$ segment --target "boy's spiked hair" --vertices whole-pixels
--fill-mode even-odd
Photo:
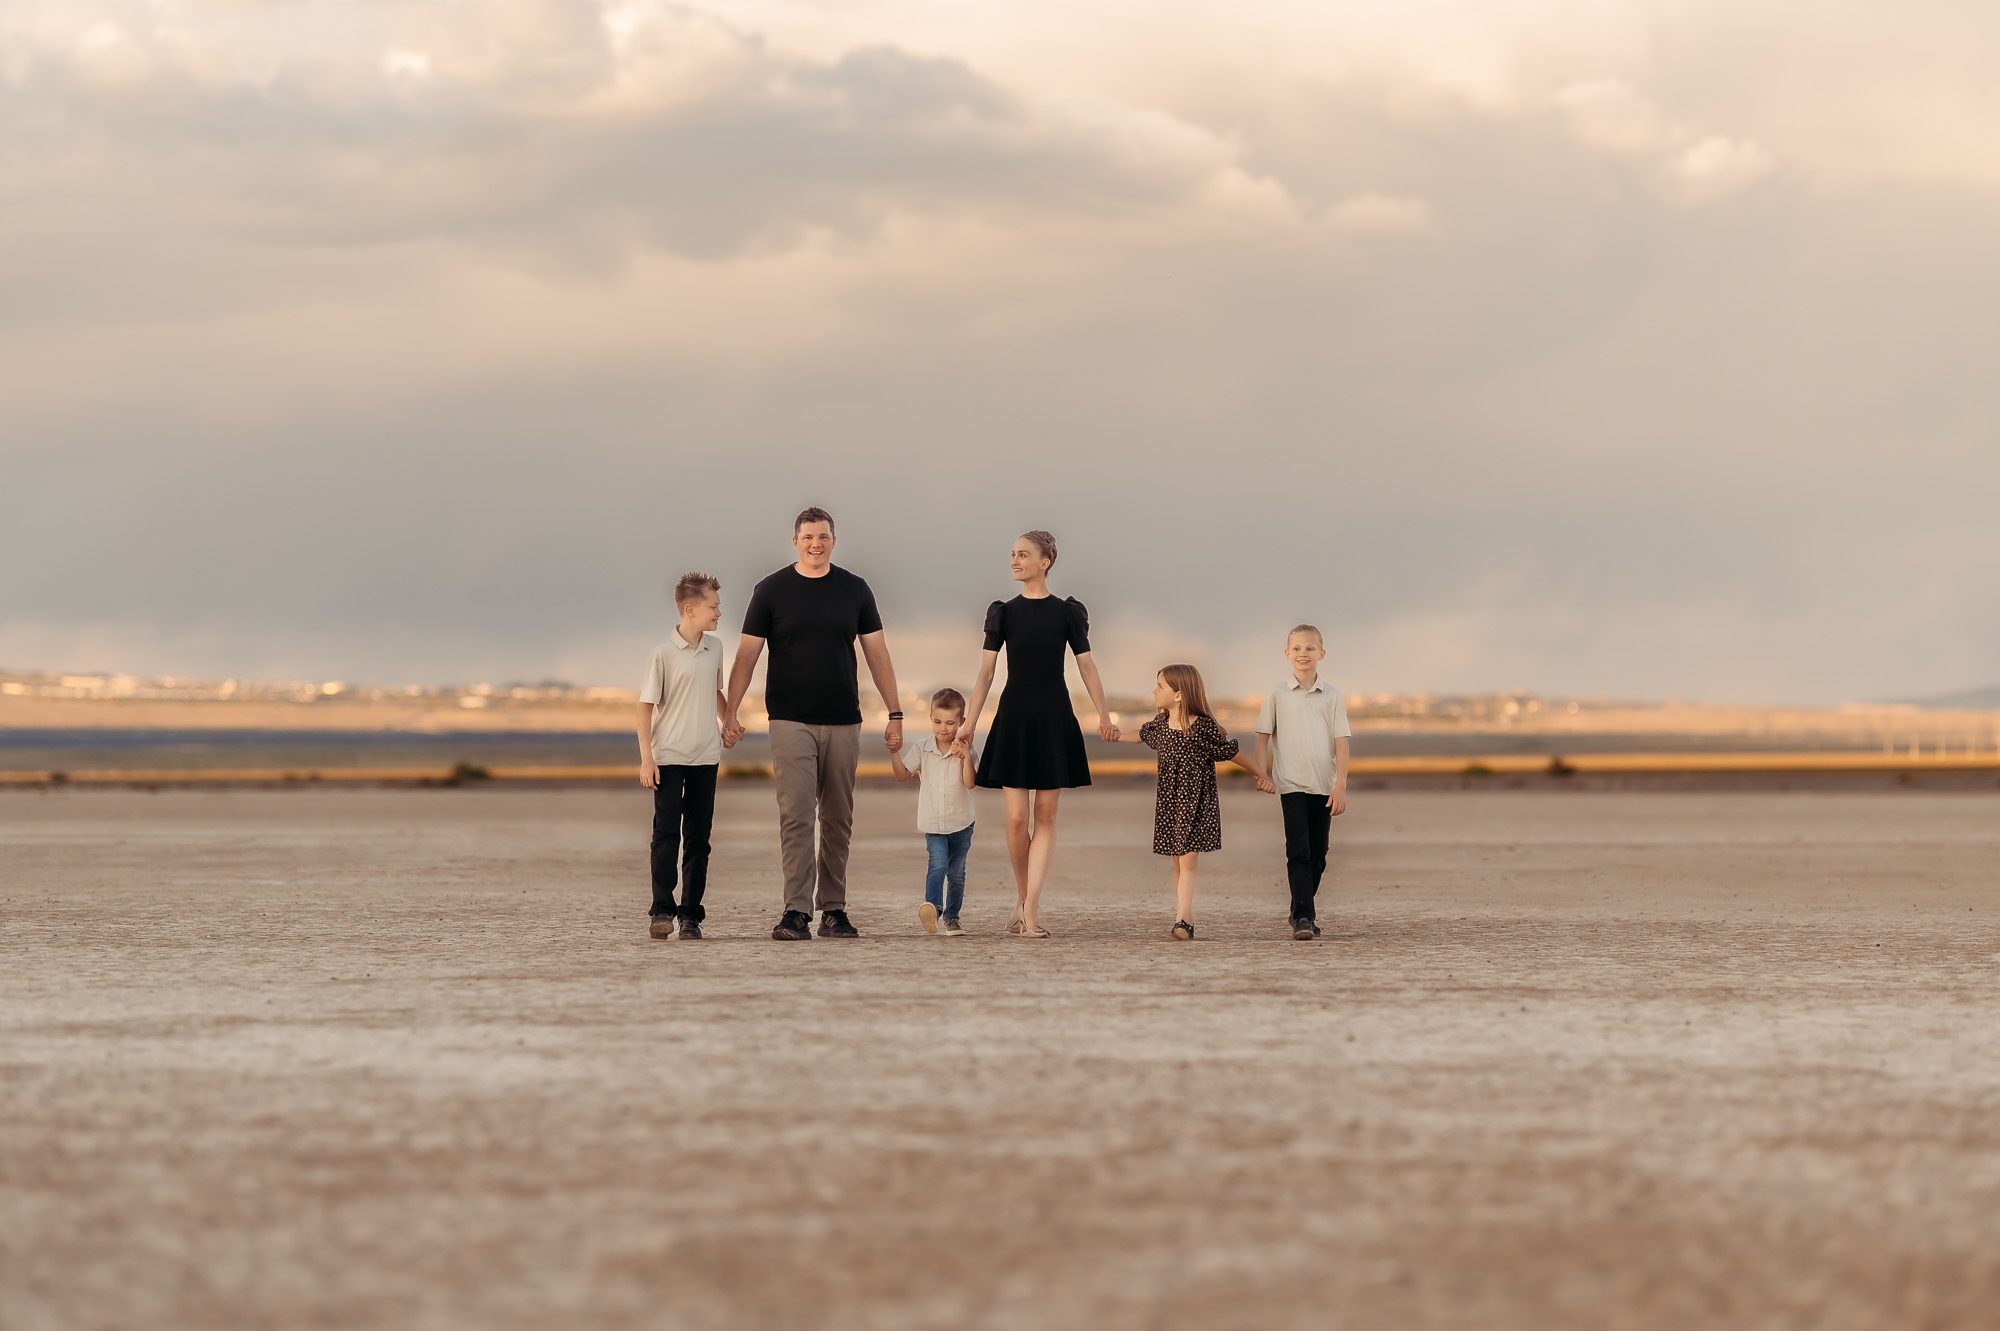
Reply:
[[[956,688],[943,687],[932,694],[929,705],[934,709],[959,712],[962,716],[966,708],[966,699]]]
[[[674,589],[674,599],[677,609],[698,601],[708,592],[719,592],[721,583],[711,574],[699,572],[690,572],[681,576]]]
[[[1289,643],[1290,637],[1301,633],[1311,633],[1322,647],[1326,647],[1323,634],[1317,626],[1307,623],[1303,623],[1295,626],[1288,632],[1287,639]]]
[[[1177,664],[1166,665],[1159,672],[1160,677],[1170,689],[1181,694],[1183,702],[1190,717],[1199,716],[1214,719],[1206,694],[1204,682],[1197,668],[1190,664]]]

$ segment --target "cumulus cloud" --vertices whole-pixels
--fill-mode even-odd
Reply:
[[[1553,102],[1566,115],[1579,140],[1610,152],[1650,160],[1665,181],[1679,188],[1685,197],[1695,199],[1718,198],[1751,185],[1771,171],[1775,163],[1770,152],[1755,142],[1701,131],[1673,119],[1631,85],[1617,79],[1593,79],[1570,84],[1557,91]]]
[[[64,153],[93,150],[146,174],[161,192],[199,191],[208,210],[250,237],[302,245],[395,243],[441,236],[524,246],[655,247],[709,258],[798,242],[817,229],[864,235],[897,213],[972,213],[1035,221],[1173,217],[1184,212],[1280,218],[1297,214],[1282,185],[1247,168],[1235,146],[1203,127],[1104,97],[1022,98],[952,58],[917,56],[891,46],[865,46],[824,61],[789,54],[707,15],[672,6],[624,0],[605,6],[487,2],[446,23],[435,11],[423,22],[396,6],[362,5],[336,40],[301,51],[277,24],[216,28],[206,50],[156,30],[133,37],[103,18],[70,35],[52,21],[39,27],[25,75],[8,81],[6,104],[65,122]],[[399,35],[430,40],[383,45]]]

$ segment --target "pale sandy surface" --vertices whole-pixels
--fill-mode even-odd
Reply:
[[[0,808],[0,1327],[26,1328],[368,1326],[1992,1327],[2000,1296],[2000,798],[1992,794],[1368,794],[1342,823],[1325,941],[1282,939],[1275,806],[1239,789],[1226,796],[1228,849],[1204,870],[1200,944],[1170,944],[1163,872],[1144,851],[1151,795],[1132,784],[1070,797],[1046,944],[1007,941],[998,807],[984,806],[965,940],[915,934],[917,844],[904,791],[864,791],[853,905],[864,941],[768,942],[776,901],[770,787],[727,785],[708,943],[655,943],[644,936],[642,791],[10,792]]]

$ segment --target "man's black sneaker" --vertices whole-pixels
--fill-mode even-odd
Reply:
[[[774,940],[802,940],[809,939],[811,935],[811,918],[804,913],[795,911],[786,911],[774,928],[771,935]]]
[[[675,917],[671,915],[659,915],[650,917],[649,926],[649,936],[654,939],[672,939],[675,935]]]
[[[1316,939],[1321,936],[1321,928],[1313,921],[1307,921],[1308,925],[1311,931],[1312,937]]]
[[[1294,918],[1291,923],[1292,935],[1295,940],[1306,941],[1314,938],[1316,930],[1309,920]]]
[[[824,911],[818,931],[819,937],[860,938],[860,932],[853,926],[844,910],[837,909]]]
[[[702,935],[700,924],[692,919],[682,918],[679,924],[678,938],[682,940],[701,939]]]

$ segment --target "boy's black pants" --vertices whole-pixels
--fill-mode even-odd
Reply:
[[[718,765],[712,764],[695,766],[659,765],[651,846],[652,917],[681,917],[699,923],[706,915],[701,901],[705,890],[716,789]],[[675,901],[677,859],[684,890],[678,908]]]
[[[1312,792],[1288,792],[1280,796],[1285,835],[1287,867],[1291,898],[1290,919],[1315,921],[1315,896],[1326,866],[1331,819],[1327,796]]]

